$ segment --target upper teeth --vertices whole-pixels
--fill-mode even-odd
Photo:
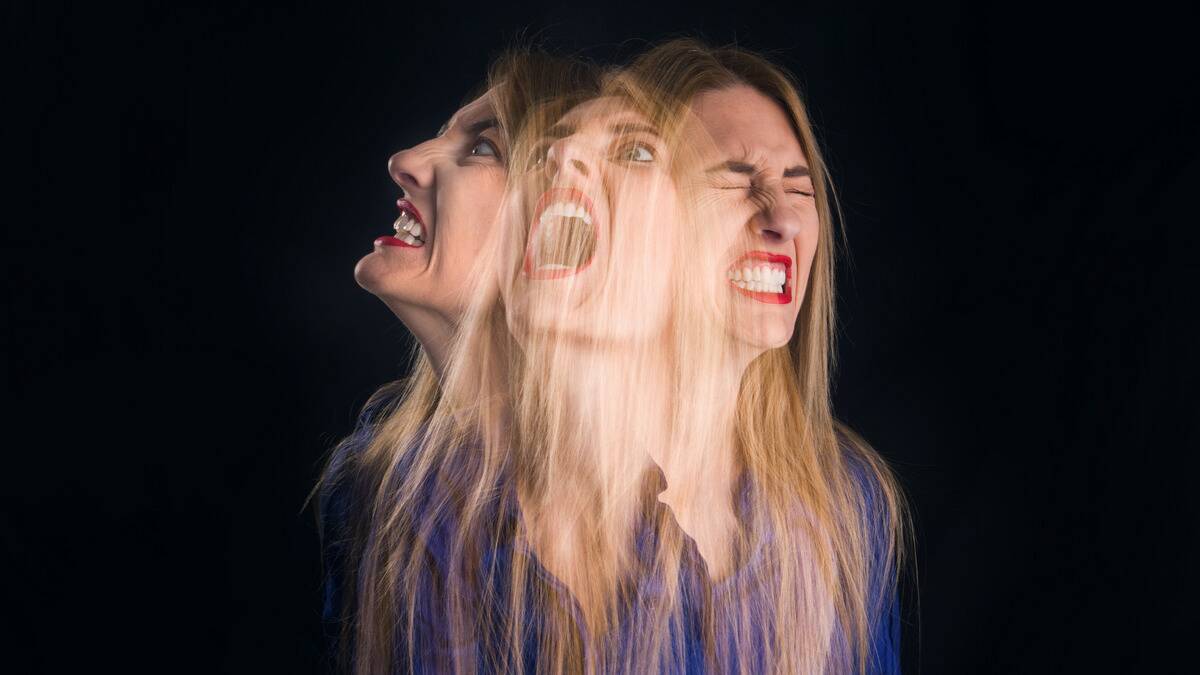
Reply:
[[[735,268],[728,271],[727,276],[734,285],[740,288],[756,292],[783,293],[786,282],[786,272],[782,268],[765,264],[761,264],[754,266],[747,265],[740,268]]]
[[[393,226],[397,233],[397,237],[409,244],[414,245],[420,245],[424,243],[422,225],[406,211],[401,211],[400,215],[395,221]]]
[[[569,217],[582,218],[586,225],[591,225],[591,218],[586,209],[581,204],[570,202],[555,202],[545,208],[539,218],[540,222],[544,223],[553,218],[558,217]]]

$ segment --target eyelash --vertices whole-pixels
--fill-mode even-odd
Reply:
[[[728,190],[749,190],[753,192],[759,192],[762,190],[756,186],[752,184],[750,185],[722,186],[719,189]],[[808,197],[814,197],[816,193],[803,191],[796,189],[788,189],[784,191],[790,194],[797,194]]]
[[[471,147],[469,156],[476,157],[493,157],[499,161],[501,158],[501,154],[496,144],[489,139],[483,136],[479,136],[475,141]],[[490,147],[493,154],[489,155],[480,155],[475,152],[478,147],[485,143]]]
[[[623,161],[639,164],[651,163],[657,159],[657,153],[654,147],[650,144],[638,141],[634,141],[623,145],[617,151],[616,156]],[[646,150],[650,156],[650,160],[638,160],[630,158],[630,153],[639,148]]]
[[[651,144],[636,141],[620,146],[614,155],[619,160],[636,164],[648,164],[658,159],[657,151]],[[542,166],[552,143],[543,141],[534,146],[528,165],[532,168],[536,168]],[[639,147],[646,150],[650,156],[650,160],[636,160],[629,157],[630,152]]]

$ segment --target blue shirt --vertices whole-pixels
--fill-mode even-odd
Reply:
[[[320,513],[325,573],[323,622],[331,659],[342,645],[341,614],[346,593],[354,591],[345,581],[353,519],[364,517],[359,510],[364,500],[356,492],[352,476],[344,476],[323,489]],[[700,609],[696,604],[709,574],[692,538],[682,532],[684,544],[680,584],[685,624],[681,634],[668,635],[672,648],[681,640],[685,661],[668,664],[665,673],[698,674],[710,672],[704,659]],[[437,614],[436,584],[430,581],[416,599],[415,644],[420,653],[413,654],[417,673],[436,673],[436,664],[451,652],[459,654],[476,650],[476,644],[448,645]],[[480,570],[496,565],[494,579],[503,586],[494,589],[490,607],[480,603],[480,612],[498,612],[507,607],[507,584],[514,555],[526,555],[532,570],[576,618],[576,626],[583,626],[580,609],[568,590],[528,552],[515,550],[518,545],[511,539],[485,551]],[[888,608],[871,629],[868,673],[899,673],[899,619],[896,592],[887,579],[877,578],[873,590]],[[752,571],[762,563],[771,536],[760,536],[747,560],[727,578],[711,583],[713,604],[749,599],[754,592]],[[628,637],[655,628],[639,625],[641,614],[636,608],[660,595],[664,581],[647,575],[638,579],[631,613],[615,639],[629,644]],[[654,518],[643,520],[635,532],[636,554],[644,564],[653,559],[658,517],[674,524],[669,508],[654,499]],[[426,544],[438,572],[450,569],[448,549],[457,525],[450,517],[440,519]],[[370,441],[370,421],[377,409],[364,410],[353,436],[330,460],[335,471]],[[532,615],[534,603],[525,602],[531,613],[524,618],[527,629],[525,673],[536,672],[530,659],[538,649],[540,617]],[[745,522],[753,487],[744,477],[738,487],[737,515]],[[494,516],[516,520],[515,499],[493,502]],[[407,663],[407,651],[397,652],[397,663]],[[854,465],[865,482],[868,475],[861,465]],[[765,664],[756,664],[754,672],[766,672]],[[399,648],[404,650],[407,641],[398,635]],[[864,481],[865,495],[875,494]],[[660,486],[666,486],[659,470]]]

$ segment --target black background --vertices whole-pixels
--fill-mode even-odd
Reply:
[[[8,223],[4,379],[9,398],[2,513],[7,672],[54,671],[73,663],[202,672],[312,672],[319,668],[320,577],[316,528],[305,502],[325,456],[375,387],[404,373],[410,337],[383,305],[353,283],[352,266],[391,225],[396,191],[384,169],[389,154],[430,136],[482,78],[489,57],[520,34],[601,59],[622,58],[667,35],[688,34],[773,52],[801,81],[843,200],[852,261],[840,270],[840,369],[836,377],[835,410],[893,462],[912,498],[917,526],[916,585],[908,588],[903,642],[907,673],[1148,672],[1168,669],[1194,642],[1195,560],[1183,555],[1196,538],[1196,302],[1185,290],[1196,272],[1197,84],[1190,23],[1148,5],[1051,10],[1049,5],[723,5],[406,5],[360,8],[305,3],[281,10],[231,2],[87,8],[47,1],[19,20],[15,75],[30,86],[33,117],[14,136],[31,147],[30,181],[9,196],[33,207]]]

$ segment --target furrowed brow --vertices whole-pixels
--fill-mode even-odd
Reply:
[[[728,160],[713,166],[707,169],[705,173],[729,172],[749,175],[753,175],[758,172],[757,167],[752,164],[743,161],[735,160]]]
[[[784,178],[812,177],[808,167],[803,165],[796,165],[785,170],[783,174]]]
[[[485,130],[498,128],[499,126],[497,118],[493,116],[468,124],[466,128],[467,134],[473,136],[478,134]]]

